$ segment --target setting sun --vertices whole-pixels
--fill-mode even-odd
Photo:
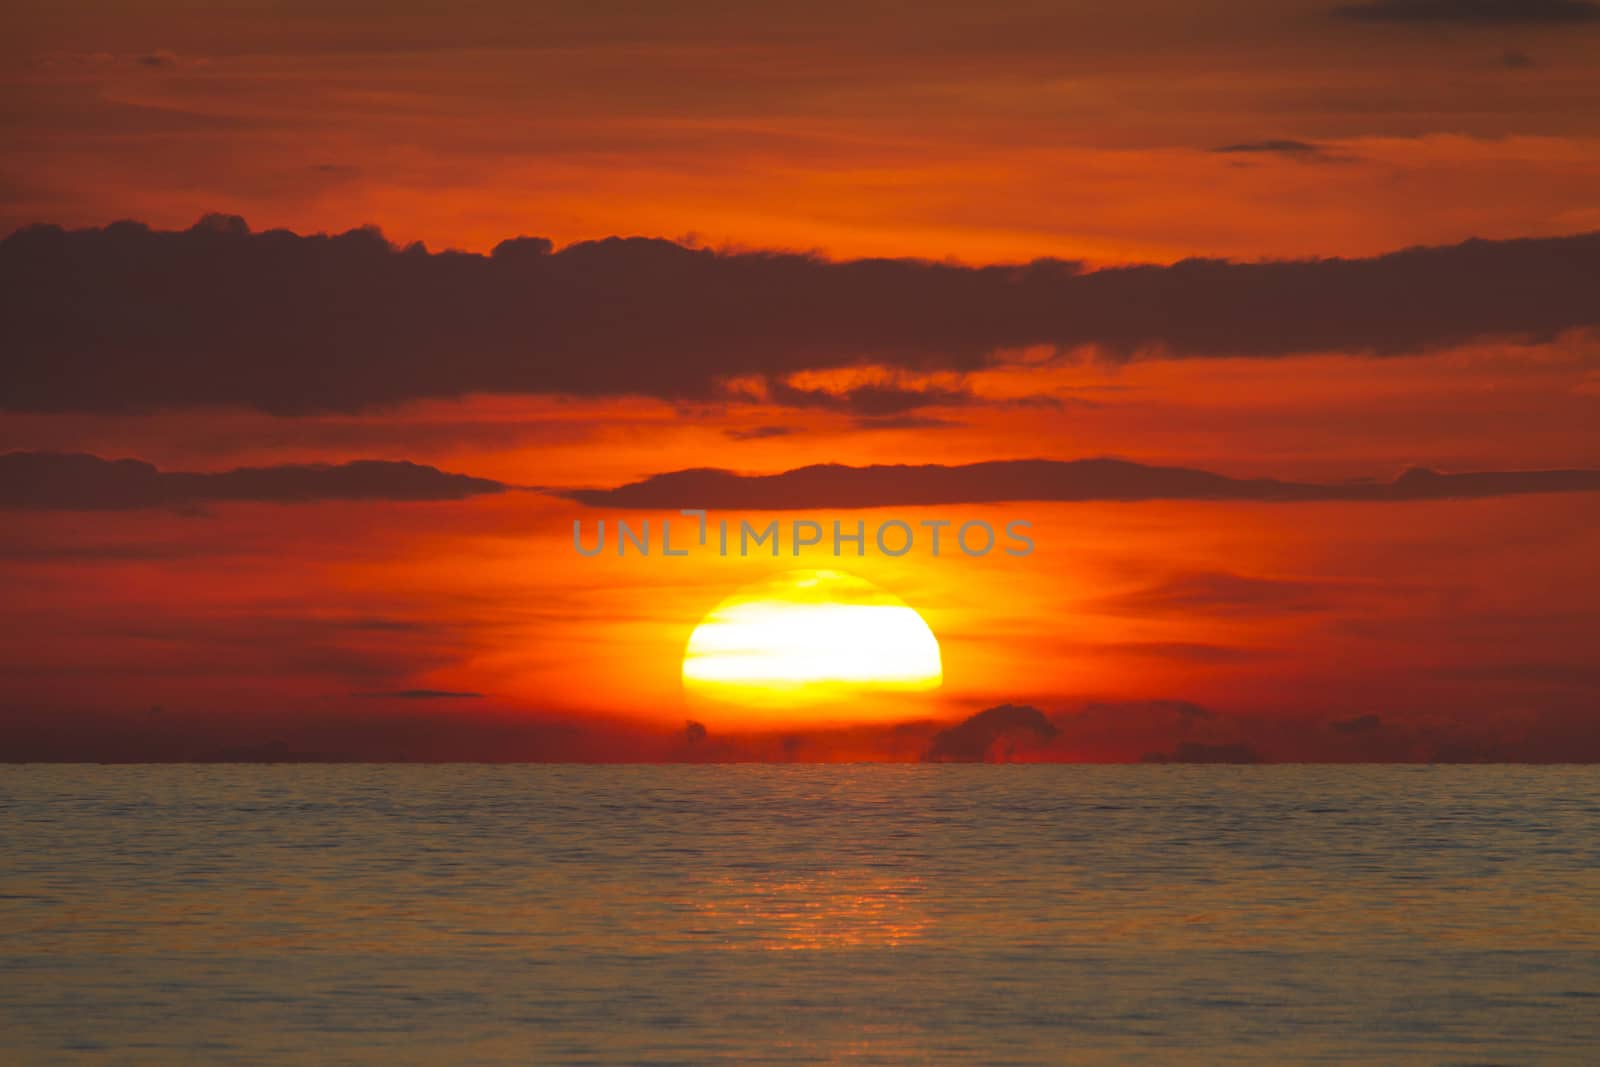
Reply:
[[[943,679],[938,642],[922,617],[903,601],[860,577],[833,570],[795,570],[742,589],[718,604],[692,632],[683,660],[683,681],[689,693],[723,704],[768,709],[812,708],[882,693],[913,693],[936,689]]]

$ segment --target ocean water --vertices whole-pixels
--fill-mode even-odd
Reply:
[[[1157,1063],[1600,1064],[1600,768],[1451,767],[703,766],[279,766],[0,766],[0,1064],[41,1064],[1080,1064]]]

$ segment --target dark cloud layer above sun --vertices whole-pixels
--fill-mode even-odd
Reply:
[[[1600,6],[1587,0],[1371,0],[1367,2],[1343,5],[1333,9],[1336,16],[1361,21],[1414,24],[1484,25],[1489,26],[1589,23],[1600,21]]]
[[[191,505],[219,501],[302,502],[325,500],[411,501],[454,500],[508,489],[503,483],[441,471],[432,467],[405,462],[363,460],[335,465],[295,464],[235,469],[221,472],[164,472],[145,462],[129,459],[109,460],[90,455],[22,452],[0,455],[0,509],[110,510]]]
[[[870,363],[905,371],[972,370],[1023,346],[1091,347],[1112,359],[1140,355],[1277,357],[1309,352],[1412,353],[1489,336],[1545,337],[1600,323],[1600,235],[1464,243],[1364,259],[1242,263],[1206,260],[1092,271],[1058,260],[985,267],[907,260],[830,262],[797,253],[711,251],[659,240],[615,238],[553,250],[548,240],[505,241],[490,256],[393,248],[372,230],[306,238],[284,231],[250,233],[241,220],[212,217],[187,232],[156,232],[131,222],[72,233],[49,227],[22,230],[0,243],[0,406],[13,411],[136,412],[225,404],[281,413],[365,409],[420,399],[486,392],[715,398],[728,379]],[[907,398],[888,394],[854,398],[877,409],[902,405]]]
[[[1240,479],[1196,469],[1150,466],[1116,459],[1052,460],[999,460],[963,465],[815,465],[770,475],[745,475],[721,469],[694,469],[660,474],[613,489],[568,490],[563,495],[589,506],[644,509],[694,507],[761,510],[882,507],[1034,501],[1151,500],[1221,500],[1278,502],[1387,502],[1491,497],[1530,493],[1600,491],[1600,470],[1558,470],[1443,473],[1415,467],[1392,481],[1318,484],[1267,479]]]

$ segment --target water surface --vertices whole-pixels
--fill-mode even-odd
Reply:
[[[11,766],[0,770],[0,1062],[26,1064],[629,1064],[1593,1063],[1600,1044],[1600,768],[1432,767],[718,766]]]

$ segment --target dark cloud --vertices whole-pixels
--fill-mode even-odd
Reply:
[[[1464,243],[1352,260],[1240,263],[1206,260],[1092,271],[1056,259],[989,268],[909,260],[828,261],[778,252],[717,252],[659,240],[611,238],[561,249],[535,237],[503,242],[490,256],[392,247],[374,230],[305,238],[282,230],[252,234],[238,218],[214,217],[185,232],[155,232],[133,222],[74,232],[44,226],[21,230],[0,244],[0,407],[21,411],[138,411],[229,404],[278,413],[348,410],[475,393],[638,394],[681,400],[721,398],[726,380],[753,375],[777,382],[799,370],[872,364],[912,373],[974,370],[1021,346],[1091,347],[1113,359],[1138,355],[1275,357],[1307,352],[1411,353],[1492,335],[1540,338],[1599,323],[1600,235]],[[903,403],[889,394],[871,394],[860,405]]]
[[[1361,21],[1388,23],[1466,25],[1535,25],[1585,23],[1600,20],[1600,6],[1587,0],[1371,0],[1371,2],[1343,5],[1333,8],[1335,16]]]
[[[361,695],[377,698],[411,700],[441,700],[474,699],[482,698],[485,694],[469,691],[455,691],[428,689],[401,689]]]
[[[936,387],[909,388],[892,385],[866,385],[839,392],[797,388],[778,381],[768,385],[768,397],[773,403],[800,408],[817,408],[869,418],[902,416],[925,407],[961,406],[973,403],[976,398],[967,390]]]
[[[1510,69],[1525,69],[1535,67],[1535,61],[1526,52],[1513,48],[1505,48],[1501,55],[1501,65]]]
[[[725,430],[724,434],[732,439],[742,441],[767,439],[791,435],[798,432],[794,427],[779,425],[764,425],[747,428],[732,428]]]
[[[237,469],[220,472],[164,472],[147,463],[131,459],[111,460],[84,454],[14,452],[0,456],[0,509],[110,510],[155,507],[179,507],[219,501],[303,502],[333,500],[440,501],[506,491],[507,485],[406,462],[364,460],[335,465],[299,464]]]
[[[945,429],[963,425],[960,421],[925,415],[911,414],[883,416],[864,416],[855,418],[852,424],[856,429],[870,430]]]
[[[1355,157],[1330,150],[1325,146],[1316,143],[1289,139],[1268,139],[1259,141],[1234,143],[1213,148],[1214,153],[1232,155],[1273,155],[1302,162],[1319,163],[1341,163],[1354,161]]]
[[[1246,153],[1266,153],[1296,155],[1311,155],[1320,154],[1323,150],[1322,146],[1313,143],[1295,140],[1284,140],[1274,139],[1261,141],[1237,143],[1213,148],[1213,152],[1225,154]]]
[[[1114,459],[1081,460],[1004,460],[961,465],[815,465],[770,475],[744,475],[721,469],[701,468],[665,473],[615,488],[566,490],[561,494],[589,506],[647,509],[687,507],[762,510],[887,507],[1030,501],[1154,500],[1325,501],[1387,502],[1600,490],[1600,470],[1507,471],[1446,474],[1424,469],[1410,469],[1393,481],[1320,484],[1263,479],[1239,479],[1195,469],[1150,466]]]
[[[983,710],[960,723],[936,734],[923,758],[928,762],[1006,762],[1020,749],[1036,747],[1053,739],[1059,731],[1042,712],[1032,706],[1005,704]]]

